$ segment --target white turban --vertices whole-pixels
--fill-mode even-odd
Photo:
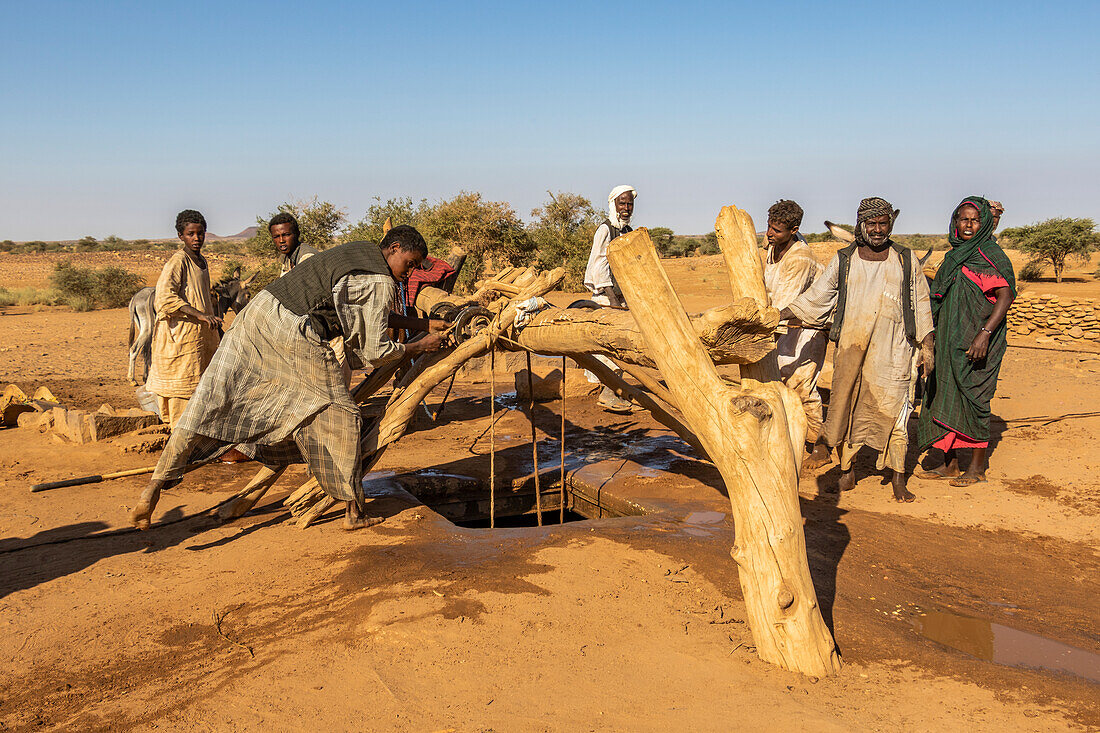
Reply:
[[[616,198],[624,193],[628,192],[632,194],[635,201],[638,195],[636,191],[632,186],[626,185],[619,185],[614,188],[609,195],[608,202],[609,219],[616,229],[622,229],[625,225],[629,223],[629,217],[621,220],[616,209],[615,202]]]

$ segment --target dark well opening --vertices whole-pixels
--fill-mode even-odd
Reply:
[[[591,489],[567,474],[564,495],[561,490],[559,468],[541,470],[537,503],[533,474],[517,477],[499,477],[493,504],[496,527],[537,527],[537,506],[541,503],[544,527],[560,523],[560,511],[564,497],[565,521],[571,522],[612,517],[634,516],[646,513],[639,507],[619,501],[605,492]],[[394,476],[395,480],[427,506],[458,526],[469,528],[488,528],[490,508],[489,487],[483,479],[465,475],[451,474],[428,470]]]
[[[534,527],[538,526],[537,513],[496,517],[495,528],[515,528]],[[461,527],[475,529],[490,529],[490,521],[487,517],[475,519],[454,521],[453,524]],[[542,526],[549,526],[561,524],[561,516],[559,511],[543,511],[542,516]],[[564,514],[564,521],[567,523],[587,520],[589,518],[568,509]]]

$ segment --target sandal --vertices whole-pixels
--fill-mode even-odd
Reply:
[[[977,476],[967,476],[965,473],[949,481],[951,486],[956,487],[965,487],[980,483],[986,483],[986,478],[984,474],[980,474]]]

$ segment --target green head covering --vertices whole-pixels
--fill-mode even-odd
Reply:
[[[999,275],[1007,281],[1014,299],[1016,295],[1015,277],[1011,263],[993,236],[993,216],[988,200],[978,196],[969,196],[956,207],[950,219],[948,239],[951,249],[940,266],[931,286],[932,307],[935,315],[948,291],[955,283],[957,277],[963,266],[977,273]],[[957,222],[959,210],[968,205],[975,207],[979,211],[980,228],[969,240],[964,241],[959,237]]]

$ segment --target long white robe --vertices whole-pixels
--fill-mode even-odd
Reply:
[[[907,423],[911,410],[920,340],[933,331],[928,285],[917,258],[912,258],[911,276],[915,291],[916,342],[906,336],[903,320],[903,299],[910,295],[902,292],[902,264],[900,256],[891,249],[886,260],[879,262],[863,260],[856,251],[852,254],[847,283],[846,308],[835,355],[830,402],[824,437],[830,446],[841,448],[841,469],[850,469],[851,458],[861,445],[866,445],[880,452],[877,467],[903,471],[908,438]],[[840,260],[835,255],[825,271],[809,289],[788,306],[806,324],[824,326],[836,306]]]
[[[811,443],[816,441],[822,430],[823,414],[821,397],[817,389],[817,383],[825,358],[827,347],[827,332],[821,329],[801,328],[788,328],[787,333],[777,336],[777,360],[782,380],[801,397],[807,418],[808,424],[806,440]],[[823,268],[817,261],[809,247],[803,241],[795,241],[777,263],[774,258],[773,249],[769,247],[764,265],[764,278],[771,305],[781,310],[810,288]]]

